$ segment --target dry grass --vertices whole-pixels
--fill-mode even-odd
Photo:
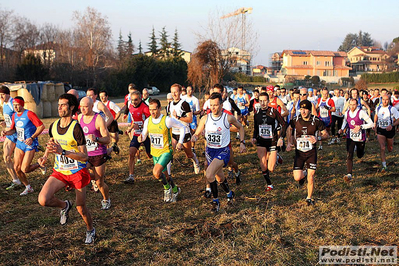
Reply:
[[[4,189],[10,180],[3,166],[0,170],[0,199],[2,203],[0,209],[0,264],[5,265],[212,265],[316,265],[318,260],[318,246],[323,245],[398,245],[399,228],[398,219],[398,163],[390,164],[388,173],[380,173],[378,150],[376,141],[367,142],[365,157],[361,160],[355,159],[354,173],[355,179],[350,185],[342,180],[346,170],[344,144],[329,146],[325,145],[319,156],[315,193],[316,207],[305,207],[306,188],[298,189],[292,177],[293,153],[283,153],[284,163],[271,176],[276,189],[269,193],[264,192],[265,182],[261,176],[255,148],[250,145],[247,153],[235,156],[243,175],[243,183],[238,187],[230,180],[231,186],[237,197],[234,206],[227,206],[225,195],[221,192],[222,208],[217,215],[209,211],[209,200],[202,197],[204,187],[202,177],[193,173],[192,165],[180,152],[175,156],[182,164],[174,164],[172,171],[176,181],[182,189],[181,199],[176,204],[164,204],[161,184],[151,177],[152,161],[146,158],[136,170],[138,178],[134,185],[126,185],[121,182],[127,175],[128,137],[122,136],[120,144],[122,150],[119,156],[114,155],[107,168],[106,181],[110,187],[113,207],[108,211],[100,211],[100,194],[87,192],[87,201],[93,217],[98,236],[94,246],[84,246],[85,226],[75,209],[70,212],[70,223],[64,227],[59,224],[59,210],[38,206],[37,195],[46,179],[37,172],[27,175],[36,191],[25,197],[19,197],[20,190],[8,191]],[[61,199],[74,199],[74,193],[61,190],[57,195]],[[398,146],[394,145],[395,151],[387,157],[389,162],[396,162]],[[197,154],[202,155],[203,145],[196,145]],[[44,143],[49,136],[40,136],[40,142]],[[238,142],[233,140],[233,146],[238,147]],[[46,120],[47,125],[52,121]]]

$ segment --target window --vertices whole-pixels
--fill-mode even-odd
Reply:
[[[307,65],[308,62],[307,61],[303,61],[303,65]]]
[[[330,61],[325,61],[324,64],[326,66],[330,66],[331,61],[330,63]]]
[[[316,61],[316,66],[319,66],[320,65],[320,61]]]

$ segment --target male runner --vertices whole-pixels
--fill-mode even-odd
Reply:
[[[138,140],[138,136],[140,136],[143,128],[144,122],[150,115],[149,108],[142,100],[141,93],[138,91],[133,91],[130,96],[131,102],[129,109],[124,110],[126,115],[128,111],[132,118],[132,122],[126,132],[129,135],[133,130],[133,136],[130,143],[129,150],[129,158],[128,162],[129,170],[129,176],[124,182],[128,184],[134,183],[134,177],[135,157],[139,149],[142,144]],[[145,147],[146,152],[148,157],[151,158],[150,141],[148,138],[142,141]]]
[[[347,146],[346,144],[347,152],[347,175],[343,178],[348,182],[352,180],[353,159],[355,148],[356,146],[357,156],[358,158],[362,158],[364,156],[365,152],[366,134],[365,129],[371,128],[374,126],[373,122],[366,112],[362,109],[358,108],[356,99],[350,99],[349,106],[349,110],[345,114],[345,119],[339,132],[340,135],[346,128]]]
[[[386,172],[387,168],[385,150],[386,145],[389,153],[393,150],[393,145],[395,133],[395,128],[399,123],[399,114],[398,110],[390,105],[390,99],[389,95],[383,95],[381,102],[381,106],[377,107],[375,113],[374,122],[374,126],[376,130],[377,137],[380,147],[380,153],[382,164],[382,172]]]
[[[325,127],[329,134],[331,133],[330,130],[332,120],[331,115],[332,112],[335,112],[335,105],[334,101],[330,98],[329,97],[329,93],[327,87],[323,87],[321,91],[321,96],[317,101],[316,108],[318,111],[318,116],[323,123],[324,123]],[[322,143],[323,142],[319,141],[319,150],[322,150]]]
[[[109,135],[111,139],[111,146],[113,151],[114,149],[115,154],[119,154],[118,142],[119,140],[119,130],[118,123],[116,118],[117,114],[119,114],[121,110],[121,108],[113,102],[108,100],[108,95],[107,91],[103,90],[99,94],[101,102],[105,105],[110,112],[113,118],[113,120],[109,126],[107,128],[109,132]]]
[[[328,144],[330,145],[334,143],[334,142],[339,143],[340,143],[340,136],[339,129],[341,129],[343,122],[344,117],[343,113],[343,109],[345,104],[345,98],[341,96],[340,95],[340,90],[335,88],[334,93],[334,97],[333,95],[332,99],[334,102],[335,107],[335,111],[330,114],[332,115],[331,122],[331,132],[332,138],[330,142]]]
[[[150,99],[149,111],[152,116],[145,120],[143,129],[141,133],[138,137],[138,142],[143,142],[144,140],[151,139],[151,153],[154,163],[153,173],[154,177],[162,183],[164,187],[164,202],[176,202],[177,198],[181,191],[181,189],[177,186],[175,184],[171,176],[167,172],[167,165],[172,161],[173,157],[172,141],[171,128],[179,129],[179,139],[175,149],[182,150],[183,148],[183,142],[186,132],[186,126],[181,123],[172,117],[161,114],[161,102],[157,99]]]
[[[213,93],[210,97],[211,101],[210,103],[211,113],[208,114],[201,118],[200,122],[196,131],[192,138],[193,142],[196,142],[204,129],[205,131],[205,137],[207,145],[206,150],[206,158],[208,163],[208,167],[206,171],[206,178],[210,184],[213,197],[212,206],[212,211],[218,212],[220,208],[220,203],[218,197],[218,191],[217,184],[218,182],[226,193],[227,193],[228,203],[231,203],[234,197],[234,192],[230,190],[227,180],[224,176],[223,169],[229,163],[230,151],[229,145],[230,141],[230,123],[239,129],[241,138],[240,143],[240,152],[245,152],[244,130],[243,126],[232,116],[222,111],[222,96],[218,93]]]
[[[11,118],[11,125],[9,129],[2,131],[2,136],[8,136],[16,133],[17,138],[16,147],[14,150],[14,169],[18,178],[25,186],[25,190],[19,195],[23,196],[33,192],[34,191],[27,179],[26,174],[31,172],[40,167],[38,163],[31,165],[31,163],[35,154],[38,149],[38,137],[44,129],[45,127],[41,120],[37,116],[35,113],[24,108],[24,100],[21,96],[14,97],[13,106],[15,112]],[[41,172],[45,174],[46,169],[42,167]]]
[[[12,157],[16,145],[17,137],[16,133],[6,136],[3,145],[3,157],[8,173],[12,176],[12,181],[11,185],[6,188],[6,190],[10,190],[17,186],[21,185],[21,182],[18,177],[14,169],[14,163]],[[9,88],[5,86],[0,86],[0,98],[2,105],[4,121],[1,121],[0,125],[6,129],[10,129],[12,122],[12,116],[15,112],[13,105],[14,98],[10,97],[10,92]]]
[[[81,100],[80,105],[81,113],[78,118],[78,121],[83,130],[86,141],[86,147],[88,154],[88,163],[87,167],[91,172],[91,179],[95,181],[98,189],[101,193],[103,197],[101,204],[102,205],[101,210],[108,210],[111,206],[111,202],[109,194],[109,189],[107,185],[104,181],[105,169],[105,163],[107,160],[107,145],[110,141],[110,137],[103,118],[97,113],[93,112],[93,100],[89,97],[85,97]]]
[[[273,186],[269,176],[269,172],[273,172],[275,168],[277,159],[277,146],[282,146],[288,124],[286,123],[279,112],[275,108],[269,107],[269,95],[266,93],[261,93],[259,97],[259,102],[261,106],[260,110],[254,115],[254,129],[252,143],[257,145],[257,152],[263,176],[267,183],[266,191],[272,191]],[[280,134],[277,133],[277,128],[281,126]]]
[[[194,170],[195,174],[199,174],[200,170],[200,166],[196,154],[192,151],[191,138],[191,134],[189,129],[189,125],[193,119],[193,113],[188,103],[180,98],[182,86],[176,83],[171,86],[171,90],[173,101],[169,105],[170,116],[180,121],[184,125],[186,126],[186,133],[183,144],[183,149],[187,157],[192,160],[194,166]],[[178,135],[180,131],[178,128],[172,128],[172,144],[175,149],[177,142],[179,138]]]
[[[293,175],[295,180],[298,181],[301,187],[304,183],[307,176],[308,186],[307,185],[308,192],[306,202],[308,206],[314,205],[314,201],[312,197],[314,186],[314,180],[317,164],[317,151],[316,147],[317,139],[328,139],[328,133],[325,128],[324,124],[318,117],[311,114],[313,106],[309,100],[304,100],[299,103],[300,111],[300,115],[291,120],[287,132],[288,143],[286,151],[290,151],[295,145],[295,154]],[[303,168],[306,164],[307,171]],[[320,135],[316,137],[319,131]]]
[[[44,185],[38,197],[39,204],[43,206],[53,207],[57,207],[61,209],[60,216],[60,224],[65,226],[69,217],[69,212],[72,207],[72,203],[68,200],[63,201],[55,197],[56,193],[65,186],[69,186],[75,188],[77,209],[84,221],[87,229],[85,244],[93,244],[95,235],[95,230],[91,216],[86,204],[86,187],[90,182],[90,175],[86,167],[86,163],[88,159],[86,147],[86,142],[82,128],[77,121],[72,119],[72,115],[77,112],[78,104],[76,97],[70,94],[62,94],[58,100],[58,111],[60,118],[50,125],[49,131],[50,139],[47,144],[47,148],[44,156],[38,159],[39,165],[45,166],[49,154],[55,154],[55,159],[53,172]]]

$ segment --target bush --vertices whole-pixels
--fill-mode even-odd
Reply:
[[[362,79],[369,83],[388,83],[399,82],[399,72],[392,72],[388,73],[379,73],[381,74],[375,73],[366,73],[361,75],[361,79]]]

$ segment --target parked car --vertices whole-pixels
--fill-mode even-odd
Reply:
[[[154,87],[149,87],[145,88],[148,90],[149,95],[157,95],[161,92],[160,91],[157,87],[152,86]]]

